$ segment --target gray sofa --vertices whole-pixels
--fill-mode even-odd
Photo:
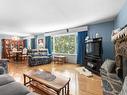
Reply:
[[[7,74],[2,74],[4,75],[0,75],[0,95],[36,95],[34,94],[27,89],[28,88],[23,85],[15,81],[11,76]]]
[[[26,87],[22,84],[19,83],[14,80],[14,78],[10,76],[10,75],[5,72],[7,72],[6,69],[5,70],[3,66],[0,66],[0,95],[37,95],[35,93],[31,92],[26,88],[28,87]]]
[[[28,62],[29,66],[32,66],[46,64],[51,63],[52,59],[52,55],[50,54],[48,54],[48,49],[43,49],[39,50],[35,49],[31,49],[29,50],[28,51]]]
[[[121,80],[117,75],[115,72],[115,61],[108,59],[103,63],[102,67],[101,65],[100,74],[102,79],[103,89],[103,94],[106,95],[119,95],[120,91],[122,93],[121,91],[123,84]],[[120,95],[122,95],[121,93]],[[127,95],[126,93],[125,95]]]

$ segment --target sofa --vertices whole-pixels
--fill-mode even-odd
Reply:
[[[127,95],[127,75],[124,80],[121,81],[121,80],[118,76],[115,71],[115,61],[108,59],[103,63],[102,67],[101,65],[100,73],[102,80],[103,91],[103,95]]]
[[[35,93],[31,92],[26,88],[28,87],[26,87],[22,84],[19,83],[15,81],[13,77],[12,77],[8,74],[7,73],[6,69],[2,66],[0,66],[0,95],[37,95]],[[0,63],[1,64],[2,64],[4,63]],[[3,62],[3,59],[2,60]],[[0,61],[1,62],[1,59]]]
[[[7,74],[2,74],[4,75],[0,75],[0,95],[35,95],[35,94],[31,92],[27,89],[28,88],[23,85],[15,81],[11,76]]]
[[[123,84],[122,80],[119,78],[115,71],[115,61],[108,59],[106,60],[105,61],[102,65],[100,69],[100,73],[102,81],[103,90],[103,94],[106,95],[119,95],[119,94],[121,91]],[[121,93],[120,95],[122,95]],[[126,93],[125,95],[127,95]]]
[[[52,59],[52,55],[48,53],[48,49],[39,49],[41,50],[33,49],[29,49],[28,52],[28,64],[29,66],[33,66],[38,65],[51,63]]]

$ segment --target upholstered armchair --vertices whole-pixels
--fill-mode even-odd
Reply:
[[[8,65],[7,65],[9,61],[8,59],[0,59],[0,73],[8,73]]]
[[[122,82],[115,72],[115,61],[111,60],[110,61],[109,59],[105,61],[102,65],[100,71],[101,78],[102,78],[103,92],[104,95],[118,95],[120,92],[122,88]]]
[[[0,67],[0,75],[4,74],[5,73],[5,69],[1,66]]]

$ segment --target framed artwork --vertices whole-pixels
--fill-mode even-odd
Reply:
[[[38,47],[39,49],[43,49],[44,48],[44,44],[43,39],[38,39]]]
[[[43,39],[38,39],[38,44],[42,44],[43,43]]]

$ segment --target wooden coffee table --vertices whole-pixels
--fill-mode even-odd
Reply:
[[[28,86],[32,86],[31,85],[47,93],[47,94],[56,95],[69,95],[69,86],[70,78],[68,78],[64,76],[63,76],[59,73],[55,73],[51,74],[53,73],[46,71],[34,70],[32,70],[28,72],[23,74],[24,78],[24,85]]]

